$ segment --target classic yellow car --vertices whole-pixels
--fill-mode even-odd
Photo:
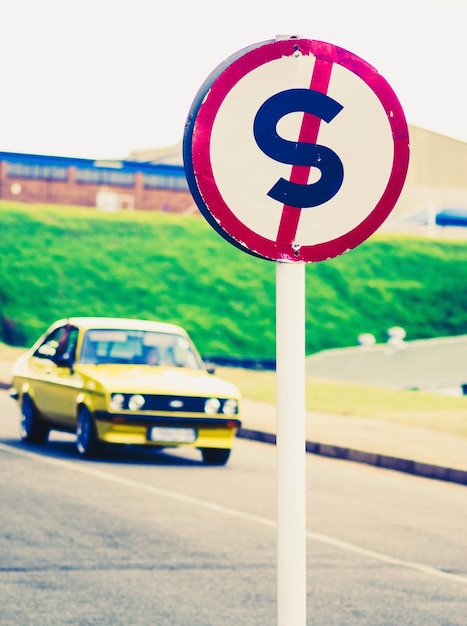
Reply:
[[[172,324],[130,319],[75,317],[58,321],[23,355],[14,363],[11,396],[18,400],[21,410],[20,438],[27,443],[45,443],[51,430],[75,432],[77,452],[84,457],[98,456],[105,444],[147,445],[160,448],[186,446],[200,449],[205,464],[224,465],[228,461],[236,432],[241,425],[239,418],[239,391],[235,386],[213,375],[207,368],[185,330]]]

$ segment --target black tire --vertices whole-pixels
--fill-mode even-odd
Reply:
[[[49,434],[49,428],[44,421],[39,418],[37,409],[29,395],[24,395],[22,399],[21,408],[20,435],[22,441],[26,443],[42,444],[46,442]]]
[[[225,465],[228,461],[231,453],[231,449],[217,449],[205,448],[201,450],[204,463],[208,465],[217,466],[221,466]]]
[[[96,427],[89,410],[87,407],[84,406],[79,409],[77,421],[76,434],[76,447],[78,452],[82,457],[91,458],[97,457],[102,450],[102,443],[98,440]]]

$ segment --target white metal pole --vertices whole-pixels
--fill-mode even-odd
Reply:
[[[306,626],[306,506],[305,453],[305,264],[276,262],[276,331],[277,397],[277,564],[278,626]]]
[[[436,233],[436,207],[434,203],[430,203],[428,207],[427,214],[427,232],[429,238],[434,238]]]

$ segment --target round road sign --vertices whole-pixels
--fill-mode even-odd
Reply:
[[[255,44],[231,56],[208,77],[195,98],[186,123],[183,146],[185,168],[189,186],[196,203],[207,220],[225,239],[246,252],[269,260],[306,262],[319,261],[339,255],[359,245],[379,227],[395,205],[404,184],[409,160],[409,138],[405,117],[396,95],[385,79],[368,63],[342,48],[323,42],[291,37]]]

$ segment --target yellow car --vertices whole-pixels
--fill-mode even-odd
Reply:
[[[51,430],[75,432],[77,451],[84,457],[97,456],[105,443],[153,446],[159,448],[184,446],[200,449],[205,464],[222,465],[227,463],[236,433],[241,424],[239,420],[239,392],[236,387],[209,372],[185,330],[176,325],[131,319],[76,317],[57,321],[14,365],[11,395],[18,400],[21,410],[21,439],[28,443],[45,443]]]

